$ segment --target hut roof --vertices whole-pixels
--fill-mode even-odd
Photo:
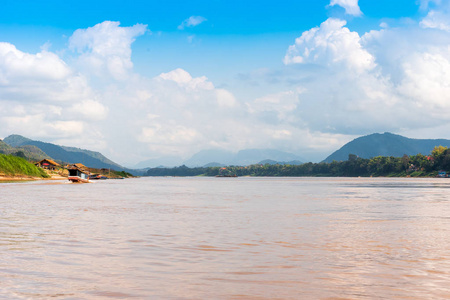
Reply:
[[[52,165],[56,166],[60,166],[59,164],[54,161],[50,159],[44,159],[40,161],[35,164],[44,164],[42,163],[46,162]]]
[[[84,173],[90,173],[87,167],[80,163],[75,163],[77,164],[72,164],[67,167],[67,169],[76,169]]]

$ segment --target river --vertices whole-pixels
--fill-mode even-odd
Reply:
[[[73,184],[58,182],[0,183],[0,299],[301,299],[450,299],[450,179],[372,178],[198,178],[146,178],[99,181],[89,184]]]

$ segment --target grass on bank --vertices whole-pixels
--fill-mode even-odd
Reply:
[[[24,176],[45,178],[49,178],[49,175],[42,169],[29,162],[23,158],[11,155],[0,154],[0,174],[7,176]]]

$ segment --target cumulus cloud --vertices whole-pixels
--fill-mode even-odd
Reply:
[[[119,22],[106,21],[86,29],[77,29],[69,39],[69,48],[78,52],[81,56],[79,57],[80,63],[84,66],[85,70],[90,71],[99,76],[110,74],[113,78],[118,80],[127,78],[128,72],[132,69],[133,65],[131,58],[131,45],[135,40],[135,38],[143,34],[147,31],[147,25],[139,24],[129,27],[121,27]]]
[[[78,115],[82,116],[83,118],[87,118],[93,120],[100,120],[104,119],[107,115],[108,108],[104,106],[104,105],[97,101],[88,99],[88,100],[79,101],[73,105],[70,111],[70,113],[75,113]]]
[[[187,27],[193,27],[197,26],[206,21],[207,21],[207,19],[201,16],[191,16],[183,21],[177,28],[180,30],[182,30]]]
[[[402,83],[398,86],[398,90],[404,95],[413,101],[417,107],[426,111],[432,111],[435,117],[439,116],[446,119],[446,115],[449,111],[450,107],[450,102],[448,98],[450,94],[450,54],[450,46],[442,51],[432,51],[412,54],[407,61],[403,63],[404,77]]]
[[[205,76],[194,78],[186,71],[180,68],[174,70],[167,73],[162,73],[157,77],[164,80],[172,81],[176,83],[180,86],[192,90],[199,89],[203,89],[210,90],[214,88],[213,84],[207,80]]]
[[[13,44],[2,42],[0,46],[0,124],[0,134],[4,136],[14,133],[22,134],[34,138],[48,140],[76,138],[83,136],[85,140],[94,137],[93,130],[87,130],[87,123],[93,123],[106,118],[108,111],[107,107],[103,104],[100,94],[92,89],[86,76],[67,64],[62,58],[55,53],[49,51],[47,46],[43,46],[41,51],[37,53],[29,53],[19,50]],[[99,134],[95,134],[96,139]]]
[[[424,28],[431,28],[438,29],[450,32],[450,13],[443,11],[439,11],[431,10],[427,15],[420,23],[420,25]]]
[[[284,64],[311,63],[331,67],[329,66],[345,67],[353,70],[357,72],[362,72],[366,70],[370,70],[374,68],[374,57],[361,46],[361,40],[359,34],[351,31],[345,27],[347,21],[331,18],[321,24],[320,26],[304,32],[300,37],[295,40],[295,44],[289,47],[284,59]]]
[[[44,50],[40,53],[34,54],[25,53],[19,50],[13,45],[9,43],[1,42],[0,45],[0,83],[7,84],[14,80],[26,81],[27,80],[55,81],[67,78],[71,72],[67,65],[55,54]]]
[[[448,101],[450,60],[450,36],[444,31],[431,33],[419,28],[403,30],[394,28],[387,28],[377,31],[370,31],[361,37],[347,28],[344,21],[329,19],[319,27],[304,32],[288,50],[284,60],[290,71],[285,80],[305,90],[299,95],[299,101],[294,109],[287,111],[281,120],[294,120],[299,126],[318,132],[334,134],[359,135],[375,132],[391,131],[400,133],[422,128],[433,128],[449,121],[450,105]],[[282,99],[281,95],[274,94],[275,99]],[[311,64],[320,68],[310,68]],[[273,113],[275,109],[266,108]],[[308,81],[302,81],[306,76]]]
[[[230,147],[234,140],[229,136],[236,130],[241,130],[240,120],[245,120],[237,100],[231,92],[223,88],[217,88],[204,76],[195,77],[185,70],[180,68],[150,78],[146,78],[137,76],[130,78],[125,86],[117,86],[113,89],[109,87],[103,98],[114,104],[108,106],[108,119],[121,119],[120,126],[114,127],[114,135],[117,141],[127,140],[127,144],[122,143],[116,147],[123,153],[127,151],[129,160],[136,154],[136,160],[141,160],[152,153],[152,155],[160,154],[174,155],[185,158],[197,151],[214,147]],[[134,116],[131,118],[125,118],[122,116]],[[111,145],[115,145],[116,141],[111,141]]]
[[[233,94],[230,92],[224,89],[216,89],[217,100],[217,104],[221,107],[235,107],[237,103],[237,101]]]
[[[333,6],[337,5],[344,8],[346,13],[347,14],[355,16],[359,16],[363,14],[362,13],[358,4],[358,0],[331,0],[330,4],[328,5]]]
[[[256,99],[249,103],[247,103],[247,108],[249,112],[265,122],[274,124],[285,123],[287,124],[292,123],[299,124],[295,113],[300,101],[299,97],[302,91],[286,91],[268,95]],[[286,130],[282,130],[281,132],[286,132]]]

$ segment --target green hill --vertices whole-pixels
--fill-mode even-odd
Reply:
[[[363,158],[367,158],[367,159],[378,156],[388,156],[400,157],[404,155],[415,155],[419,153],[426,155],[431,153],[432,149],[436,146],[441,146],[450,147],[450,140],[440,139],[413,139],[390,133],[386,133],[380,134],[377,133],[366,136],[360,137],[346,144],[326,158],[323,162],[342,161],[346,161],[351,153]]]
[[[4,154],[17,156],[20,157],[25,158],[30,161],[37,161],[41,160],[45,158],[50,158],[49,156],[37,147],[35,146],[29,145],[25,145],[17,147],[14,147],[9,145],[1,140],[0,141],[0,154]]]
[[[32,140],[19,135],[11,135],[2,140],[7,144],[12,147],[27,149],[26,147],[34,147],[40,149],[43,153],[57,162],[72,163],[81,163],[87,167],[102,169],[100,168],[111,169],[121,171],[131,171],[110,160],[98,152],[72,147],[67,147],[39,141]]]
[[[27,161],[23,158],[11,155],[0,154],[0,175],[11,176],[24,176],[45,178],[49,177],[44,170],[35,166],[35,165]]]
[[[13,148],[1,140],[0,141],[0,153],[4,153],[3,154],[10,150],[11,149]]]

